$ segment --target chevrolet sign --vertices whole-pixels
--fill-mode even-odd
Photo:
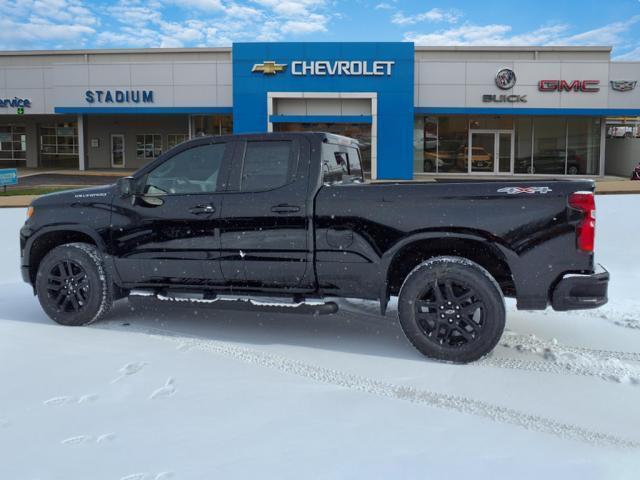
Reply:
[[[336,61],[293,61],[291,65],[291,75],[304,76],[308,75],[313,76],[335,76],[390,76],[392,72],[392,68],[395,63],[394,61],[375,61],[371,62],[365,61],[347,61],[340,60]]]

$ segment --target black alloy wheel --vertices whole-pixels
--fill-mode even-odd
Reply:
[[[476,341],[481,333],[485,321],[486,309],[484,303],[472,286],[453,279],[438,279],[426,288],[415,303],[416,319],[428,340],[436,344],[456,347]]]
[[[467,363],[478,359],[490,352],[500,339],[505,326],[505,306],[501,289],[488,271],[476,263],[462,257],[448,256],[432,258],[420,264],[409,273],[400,290],[398,301],[398,311],[400,323],[405,334],[414,347],[428,357],[456,363]]]
[[[62,259],[50,267],[47,278],[47,292],[51,300],[60,312],[79,312],[85,308],[90,297],[90,286],[87,275],[82,266],[75,262],[67,259]]]
[[[87,325],[103,317],[111,308],[114,296],[114,288],[109,271],[105,267],[102,255],[95,246],[85,243],[69,243],[57,247],[52,250],[43,258],[38,267],[35,284],[37,296],[44,311],[51,319],[63,325],[74,326]]]

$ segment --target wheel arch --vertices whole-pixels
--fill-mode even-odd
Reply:
[[[486,269],[496,279],[504,296],[515,296],[516,292],[512,269],[503,250],[494,243],[480,237],[459,234],[451,235],[435,234],[434,233],[413,236],[406,239],[388,254],[384,265],[385,285],[386,292],[382,296],[383,305],[390,295],[397,295],[404,280],[407,276],[416,266],[430,258],[441,256],[458,256],[471,260]]]
[[[45,255],[54,248],[67,243],[80,242],[95,245],[100,251],[105,252],[105,244],[101,237],[94,231],[87,227],[79,225],[60,225],[60,226],[44,228],[35,236],[29,239],[25,250],[28,257],[29,275],[31,280],[31,284],[35,286],[35,278],[40,264]]]

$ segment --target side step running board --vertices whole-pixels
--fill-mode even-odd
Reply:
[[[338,312],[339,308],[336,302],[311,301],[289,302],[282,302],[275,300],[263,300],[252,298],[229,296],[218,296],[212,299],[183,297],[173,296],[148,292],[132,291],[129,298],[134,301],[144,301],[144,299],[151,299],[178,304],[198,306],[199,307],[212,307],[230,310],[304,314],[323,315],[334,314]]]

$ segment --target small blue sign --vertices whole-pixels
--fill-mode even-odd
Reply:
[[[0,169],[0,186],[15,185],[18,183],[17,169]]]

